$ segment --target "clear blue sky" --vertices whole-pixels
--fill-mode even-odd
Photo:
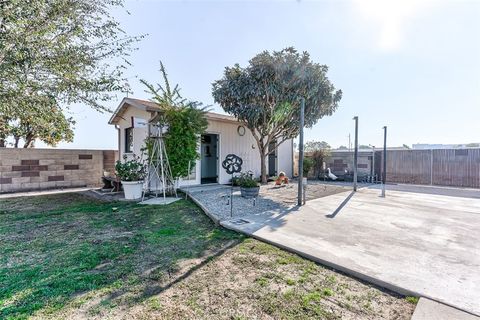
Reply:
[[[353,132],[353,116],[358,114],[360,121],[359,143],[380,146],[382,142],[382,126],[389,126],[389,146],[417,143],[457,143],[480,142],[480,1],[435,1],[407,0],[395,2],[385,1],[327,1],[317,2],[295,1],[255,1],[243,2],[221,1],[184,1],[172,2],[139,0],[126,2],[127,15],[124,11],[116,13],[127,32],[132,35],[148,33],[130,59],[133,65],[128,72],[135,98],[150,98],[137,79],[144,78],[154,83],[159,77],[158,67],[160,59],[164,62],[172,82],[180,84],[185,97],[212,105],[213,111],[221,111],[221,107],[213,105],[211,83],[222,76],[223,68],[238,63],[245,66],[249,59],[263,50],[277,50],[290,46],[309,52],[313,60],[329,66],[329,76],[335,86],[343,91],[343,97],[338,110],[333,116],[322,119],[314,128],[306,131],[306,140],[325,140],[335,147],[348,144],[348,134]],[[109,116],[77,106],[72,109],[77,120],[75,140],[72,144],[61,143],[60,147],[77,148],[116,148],[116,130],[107,124]],[[108,103],[114,109],[122,98],[119,94],[118,100]]]

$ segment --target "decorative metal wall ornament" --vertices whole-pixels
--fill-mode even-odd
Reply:
[[[225,169],[228,174],[232,174],[241,172],[241,167],[243,163],[243,160],[238,156],[234,154],[228,154],[225,159],[222,163],[222,167]]]
[[[243,161],[240,157],[234,154],[228,154],[225,159],[222,163],[222,167],[225,169],[227,174],[231,174],[231,185],[230,202],[229,200],[231,217],[233,216],[233,183],[234,173],[238,173],[241,172]]]

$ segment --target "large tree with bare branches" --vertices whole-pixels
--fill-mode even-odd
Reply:
[[[337,108],[342,95],[341,90],[337,90],[327,77],[328,66],[313,62],[307,52],[300,53],[291,47],[280,51],[269,52],[265,51],[257,55],[249,61],[249,66],[243,67],[237,64],[232,67],[225,68],[223,78],[213,83],[213,95],[215,102],[220,104],[226,112],[233,115],[248,127],[256,141],[261,161],[261,182],[266,184],[266,158],[269,153],[268,147],[271,142],[276,141],[277,146],[289,139],[296,137],[299,131],[300,97],[305,98],[305,127],[311,127],[323,117],[332,114]]]

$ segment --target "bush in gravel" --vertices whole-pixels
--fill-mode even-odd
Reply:
[[[248,173],[241,173],[240,177],[238,179],[238,185],[243,188],[254,188],[260,186],[255,178],[253,178],[253,174],[250,172],[246,172]]]

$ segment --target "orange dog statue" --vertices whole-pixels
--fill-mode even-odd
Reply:
[[[281,186],[282,184],[286,184],[285,185],[289,183],[289,179],[288,178],[284,172],[280,172],[277,179],[275,181],[275,185],[277,186]]]

